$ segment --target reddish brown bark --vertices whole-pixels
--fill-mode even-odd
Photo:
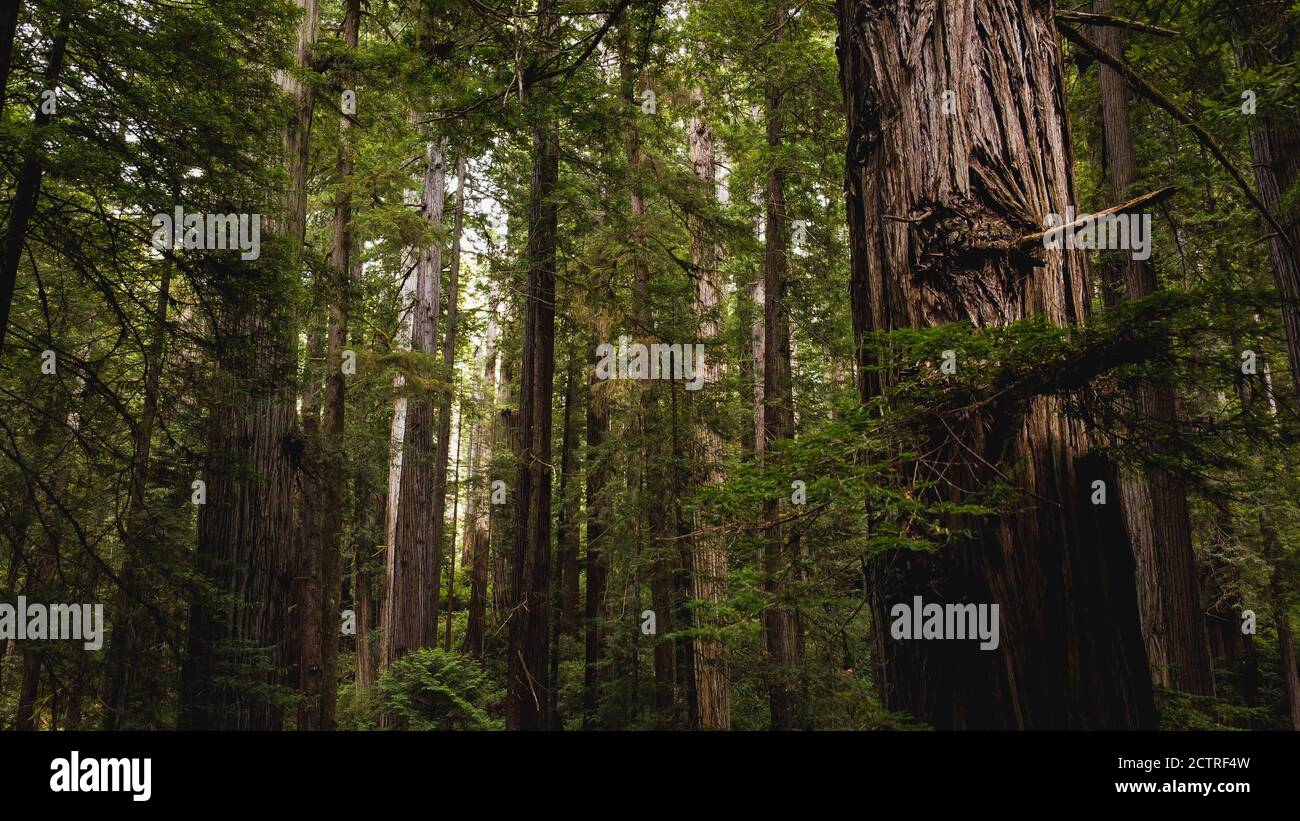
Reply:
[[[1048,253],[1043,267],[1021,265],[1010,255],[970,253],[960,245],[983,233],[1012,238],[1042,229],[1047,213],[1061,213],[1075,198],[1053,4],[994,0],[930,4],[918,12],[911,3],[838,0],[841,81],[849,120],[846,191],[851,250],[851,302],[864,400],[879,392],[890,376],[874,371],[873,332],[967,321],[978,327],[1003,325],[1038,313],[1061,325],[1080,321],[1089,309],[1085,259],[1079,251]],[[1114,469],[1088,453],[1089,433],[1050,399],[1039,397],[1018,420],[970,416],[950,421],[961,443],[946,441],[918,469],[923,479],[945,470],[946,487],[980,487],[995,479],[987,463],[1010,471],[1026,502],[996,521],[954,521],[977,535],[930,553],[890,554],[873,560],[869,577],[878,681],[886,708],[908,711],[940,728],[1125,728],[1154,726],[1154,709],[1137,611],[1132,553],[1117,505],[1091,505],[1088,493],[1094,479],[1114,488]],[[917,596],[928,602],[998,603],[1001,643],[996,651],[979,650],[977,642],[895,640],[889,634],[891,606]]]
[[[433,402],[427,395],[417,392],[407,397],[402,432],[400,472],[392,537],[388,546],[386,595],[383,611],[383,665],[388,666],[407,653],[436,643],[437,573],[438,546],[433,542],[434,512],[429,500],[434,483]],[[419,252],[411,324],[411,350],[430,355],[435,354],[442,260],[441,242],[436,235],[441,228],[445,201],[445,160],[442,145],[426,144],[423,184],[424,219],[434,230],[435,238]]]
[[[702,528],[707,518],[698,512],[695,517],[694,537],[690,546],[692,594],[702,605],[694,611],[695,626],[703,632],[694,641],[694,666],[698,727],[708,730],[726,730],[732,727],[727,648],[719,636],[708,634],[722,626],[714,610],[726,601],[727,559],[725,548],[717,536]],[[695,310],[700,326],[700,340],[706,347],[704,385],[716,389],[722,378],[722,353],[714,348],[721,325],[721,284],[719,276],[717,246],[706,220],[698,216],[691,219],[691,259],[698,277]],[[722,481],[719,462],[723,449],[722,437],[704,415],[709,405],[693,397],[694,432],[706,483],[713,485]],[[689,153],[695,175],[708,189],[709,198],[713,198],[716,175],[713,133],[698,112],[689,123]]]

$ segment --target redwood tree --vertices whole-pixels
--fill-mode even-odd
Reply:
[[[507,729],[545,730],[548,700],[546,671],[548,630],[551,510],[551,433],[554,366],[555,292],[558,209],[552,197],[559,178],[559,138],[556,118],[543,101],[534,111],[533,152],[529,194],[523,350],[519,410],[520,449],[517,467],[516,510],[511,589],[512,612],[509,619],[507,692]],[[538,30],[543,42],[552,37],[558,24],[555,0],[544,0],[539,9]]]
[[[1079,250],[1047,254],[1040,265],[1028,265],[1013,254],[976,252],[976,235],[1013,239],[1041,229],[1048,213],[1061,213],[1076,201],[1053,4],[998,0],[929,3],[838,0],[841,82],[847,111],[846,190],[851,252],[851,303],[864,401],[888,386],[890,376],[874,370],[873,333],[902,328],[922,328],[965,320],[979,328],[1005,325],[1037,313],[1058,324],[1078,323],[1089,313],[1086,260]],[[915,469],[920,477],[946,476],[931,494],[960,500],[960,489],[987,486],[1000,465],[1024,496],[1002,519],[954,521],[973,534],[930,553],[893,553],[873,558],[869,575],[879,688],[886,708],[910,712],[939,728],[1130,728],[1154,726],[1154,708],[1137,613],[1132,550],[1116,504],[1089,504],[1094,480],[1114,488],[1115,470],[1089,451],[1089,433],[1051,397],[1036,397],[1017,419],[971,411],[947,421],[954,433]],[[1001,646],[985,652],[975,642],[894,640],[890,635],[891,607],[916,596],[928,603],[998,603]]]

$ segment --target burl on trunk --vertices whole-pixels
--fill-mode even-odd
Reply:
[[[895,1],[839,0],[841,80],[847,108],[846,195],[852,257],[851,298],[865,400],[881,390],[890,377],[875,372],[868,338],[876,331],[968,321],[979,327],[1005,325],[1038,313],[1061,325],[1081,322],[1090,310],[1085,256],[1077,250],[1051,251],[1037,268],[1019,255],[975,251],[971,246],[1041,231],[1048,215],[1076,203],[1053,4],[1023,0]],[[898,553],[875,558],[870,572],[877,673],[886,708],[910,712],[938,728],[1146,728],[1155,722],[1146,656],[1139,628],[1132,553],[1120,512],[1113,468],[1090,452],[1090,433],[1051,397],[1038,397],[1019,418],[992,418],[973,413],[949,420],[955,431],[921,469],[947,472],[938,494],[951,498],[995,479],[994,465],[1023,491],[1017,507],[1000,518],[955,522],[976,535],[934,553]],[[890,607],[919,595],[927,602],[999,604],[1001,641],[996,650],[980,650],[977,642],[896,640],[890,637]],[[1110,488],[1109,505],[1091,504],[1092,482],[1101,480]]]

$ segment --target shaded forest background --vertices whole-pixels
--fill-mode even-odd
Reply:
[[[105,645],[0,638],[0,727],[7,729],[958,729],[1025,728],[1300,729],[1300,686],[1293,643],[1300,533],[1300,99],[1296,55],[1300,8],[1279,0],[914,1],[613,0],[18,0],[0,15],[0,602],[105,603]],[[1152,216],[1152,255],[1042,248],[1046,215],[1124,205]],[[892,637],[890,608],[919,596],[941,603],[999,603],[1001,647]],[[261,214],[260,253],[156,246],[154,214]],[[702,344],[704,382],[600,378],[600,344]]]

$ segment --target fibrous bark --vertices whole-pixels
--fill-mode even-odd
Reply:
[[[1079,250],[1048,254],[1038,268],[1010,253],[973,253],[971,245],[988,237],[1011,238],[1033,233],[1075,201],[1064,96],[1052,3],[1030,5],[1010,0],[914,3],[838,0],[841,82],[847,109],[846,195],[851,247],[851,304],[864,400],[878,394],[893,377],[875,370],[874,332],[967,321],[980,328],[1007,324],[1038,313],[1061,325],[1079,322],[1089,310],[1085,258]],[[952,522],[975,533],[930,553],[891,553],[872,559],[870,577],[876,667],[883,703],[942,728],[1128,728],[1154,725],[1154,708],[1137,610],[1132,553],[1117,504],[1090,505],[1092,481],[1115,487],[1114,467],[1089,454],[1089,434],[1050,397],[1037,397],[1020,419],[989,418],[971,413],[951,421],[957,441],[942,441],[917,469],[920,478],[946,477],[930,494],[961,499],[959,488],[985,487],[996,477],[987,465],[1000,465],[1023,493],[1023,502],[994,522],[982,518]],[[997,603],[1000,608],[1000,648],[980,651],[978,642],[901,640],[890,637],[891,606],[918,596],[929,602]]]
[[[701,527],[704,517],[697,512],[691,556],[692,596],[702,604],[695,612],[695,624],[702,632],[694,641],[694,661],[698,723],[701,729],[718,730],[731,729],[731,712],[727,648],[718,636],[708,633],[721,627],[715,609],[726,601],[727,559],[725,548],[718,536]],[[721,325],[721,286],[717,264],[717,246],[705,219],[694,216],[691,220],[691,260],[698,276],[695,310],[700,326],[700,343],[706,346],[704,382],[706,387],[717,387],[722,377],[721,352],[714,352],[713,346]],[[712,198],[716,175],[713,133],[698,112],[689,123],[689,153],[695,175],[707,187]],[[723,448],[721,436],[708,421],[702,418],[702,402],[695,401],[694,433],[706,484],[715,485],[722,481],[719,461]]]
[[[389,513],[393,531],[388,545],[386,595],[383,612],[383,662],[386,667],[410,651],[434,646],[436,638],[434,614],[437,608],[436,565],[439,551],[433,541],[434,513],[429,501],[434,479],[433,403],[426,393],[416,392],[406,398],[401,435],[400,465],[395,514]],[[423,183],[423,217],[436,236],[419,252],[411,321],[411,350],[432,356],[435,352],[442,259],[440,232],[445,202],[445,161],[442,145],[426,144]],[[390,504],[394,495],[390,487]]]

